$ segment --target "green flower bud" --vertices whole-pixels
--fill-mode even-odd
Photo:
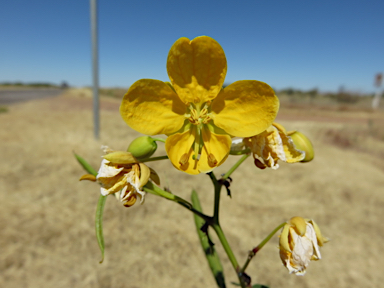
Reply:
[[[132,141],[129,146],[127,150],[128,152],[132,153],[133,156],[139,159],[151,157],[157,149],[157,144],[154,139],[148,136],[141,136]]]
[[[293,140],[293,141],[296,148],[297,149],[305,152],[305,158],[300,162],[308,162],[313,160],[314,158],[314,149],[312,144],[310,140],[303,134],[297,131],[291,131],[286,134]]]

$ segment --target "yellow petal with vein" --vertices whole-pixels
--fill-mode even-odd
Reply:
[[[181,101],[171,87],[162,81],[149,79],[141,79],[133,84],[125,95],[120,107],[120,113],[125,122],[133,129],[141,133],[149,135],[164,134],[170,134],[175,132],[181,128],[184,122],[184,114],[186,111],[186,107]]]
[[[272,88],[265,83],[253,80],[241,80],[233,83],[222,90],[212,104],[213,120],[215,125],[224,130],[232,136],[243,137],[250,137],[259,134],[268,128],[273,122],[277,114],[279,107],[279,101]]]
[[[179,170],[186,172],[186,173],[195,175],[200,173],[197,167],[197,161],[192,159],[193,155],[193,148],[192,146],[195,140],[195,130],[191,129],[186,131],[182,133],[177,133],[170,136],[166,139],[165,146],[166,151],[169,158],[173,165]],[[184,163],[180,163],[182,159]]]
[[[202,136],[204,143],[203,148],[201,152],[201,156],[198,164],[198,168],[200,172],[205,173],[212,171],[216,167],[220,166],[224,162],[228,155],[231,147],[232,142],[230,136],[226,135],[221,135],[211,132],[208,128],[204,127],[202,131]]]
[[[175,90],[184,103],[201,103],[215,98],[221,90],[226,75],[227,69],[226,57],[222,48],[218,42],[211,38],[206,36],[200,36],[191,41],[184,37],[179,39],[174,43],[169,52],[167,62],[167,69],[169,77]]]

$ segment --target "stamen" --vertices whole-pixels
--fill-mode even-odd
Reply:
[[[134,195],[130,195],[132,196],[130,197],[129,198],[123,205],[126,207],[130,207],[135,204],[136,200],[137,200],[136,195],[132,194]]]
[[[209,123],[212,119],[208,114],[204,119],[202,123],[204,124],[208,124],[208,121]]]
[[[214,155],[211,153],[209,153],[208,158],[208,163],[210,167],[216,167],[218,162]]]
[[[208,112],[209,111],[205,108],[203,108],[200,113],[200,117],[203,118],[207,116]]]
[[[189,157],[187,153],[184,153],[181,157],[179,161],[180,166],[181,165],[185,165],[188,161]]]
[[[266,165],[256,158],[255,158],[254,162],[255,166],[263,170],[264,169],[267,167]]]

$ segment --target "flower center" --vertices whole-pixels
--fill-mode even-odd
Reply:
[[[189,109],[188,120],[189,120],[191,124],[196,125],[206,124],[212,119],[208,110],[208,108],[209,104],[207,103],[204,104],[202,108],[198,105],[196,105],[196,106],[191,103],[189,107]]]
[[[201,105],[201,103],[189,103],[188,112],[190,113],[185,114],[186,119],[193,125],[190,129],[194,131],[195,136],[195,140],[193,144],[193,154],[192,158],[196,165],[200,158],[201,152],[204,146],[204,142],[202,138],[202,132],[204,128],[204,125],[209,125],[209,123],[212,119],[211,114],[208,108],[210,107],[211,101],[209,101]],[[187,151],[187,153],[183,154],[179,161],[180,165],[184,165],[187,163],[190,156]],[[208,161],[212,167],[217,165],[217,161],[213,154],[209,153],[208,157]]]

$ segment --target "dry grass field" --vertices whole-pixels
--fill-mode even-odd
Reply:
[[[125,208],[112,197],[107,200],[104,218],[106,254],[104,263],[99,264],[100,254],[94,231],[94,213],[99,194],[99,186],[90,182],[79,182],[78,178],[84,173],[72,155],[74,151],[85,158],[95,167],[99,166],[102,153],[100,146],[105,144],[116,150],[125,150],[127,146],[138,134],[125,125],[118,112],[119,99],[103,98],[101,102],[101,139],[97,141],[93,139],[92,112],[92,101],[86,89],[82,92],[72,90],[61,96],[10,105],[8,111],[0,114],[0,287],[12,288],[21,287],[105,287],[117,288],[168,287],[172,288],[215,287],[214,279],[210,273],[194,227],[192,214],[181,206],[153,195],[147,195],[145,204]],[[384,259],[380,254],[383,248],[384,226],[384,110],[373,112],[368,109],[330,107],[321,109],[315,105],[288,105],[283,104],[277,120],[289,130],[297,129],[310,137],[316,150],[315,161],[304,164],[282,164],[278,170],[257,170],[250,158],[233,175],[232,200],[223,193],[221,204],[221,223],[234,252],[240,263],[244,263],[248,250],[255,246],[276,226],[294,216],[313,218],[320,226],[324,235],[332,239],[321,249],[323,260],[311,263],[305,276],[289,275],[279,258],[277,235],[260,251],[247,270],[254,282],[268,285],[272,288],[285,287],[306,288],[329,287],[382,287],[384,280]],[[149,165],[159,172],[163,185],[179,196],[189,199],[192,188],[197,190],[205,212],[211,213],[213,202],[213,191],[207,175],[190,176],[176,170],[167,161]],[[227,287],[235,287],[229,283],[237,279],[217,239],[213,237],[225,269]],[[216,170],[216,175],[224,173],[237,158],[230,157],[227,163]],[[157,155],[163,155],[164,150],[161,144]]]

